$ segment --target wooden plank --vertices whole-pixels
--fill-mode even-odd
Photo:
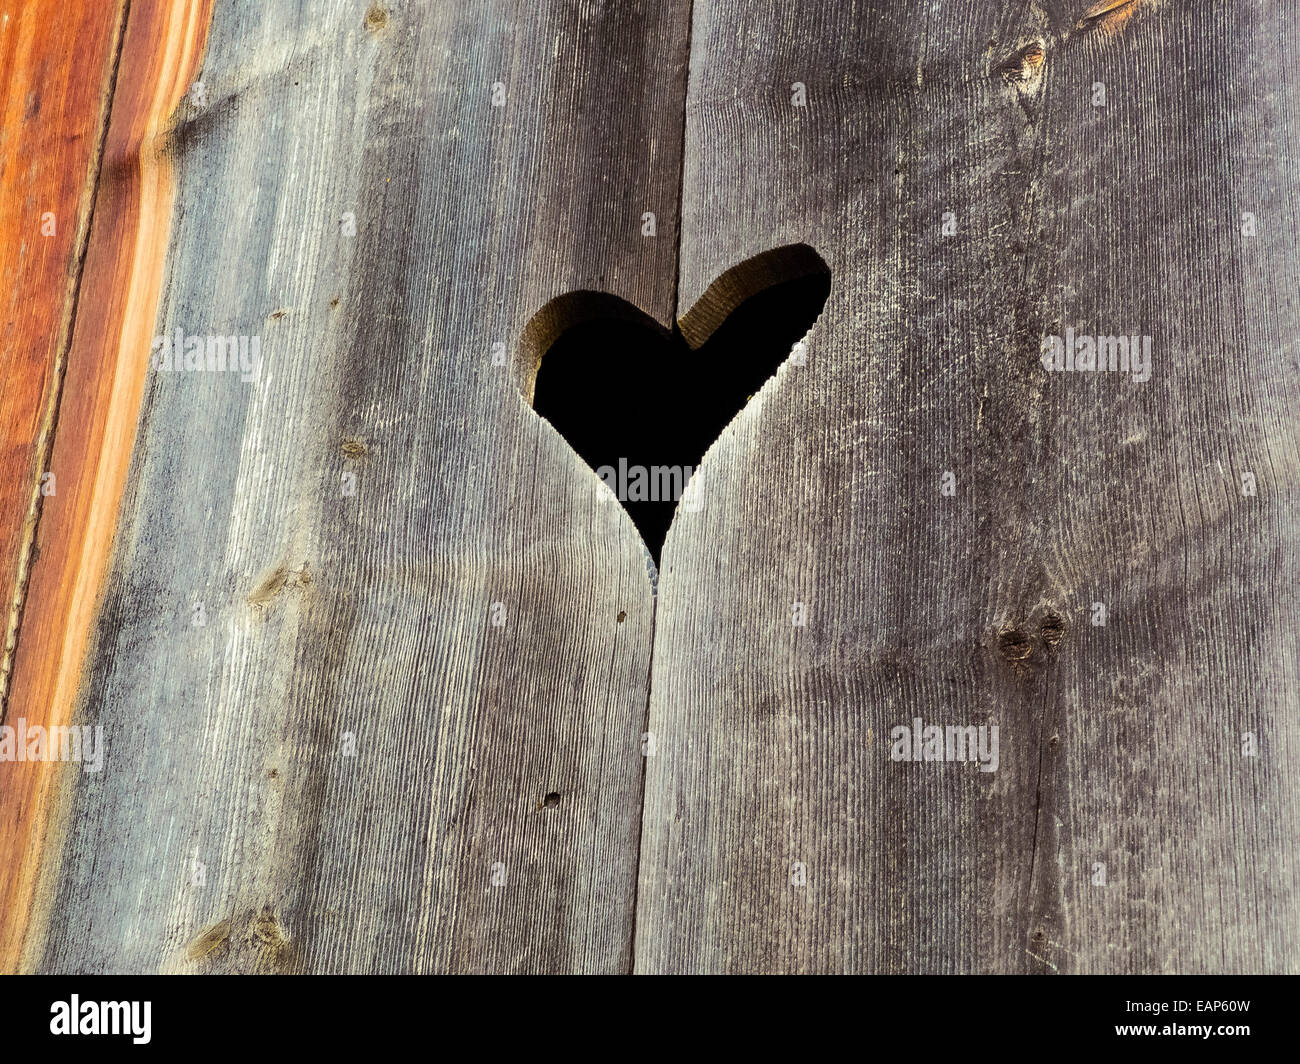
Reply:
[[[702,0],[694,8],[685,169],[680,313],[727,267],[778,244],[809,243],[834,271],[828,307],[807,338],[807,365],[786,364],[703,461],[698,512],[679,513],[665,547],[655,651],[636,952],[638,971],[1107,972],[1296,971],[1300,940],[1300,871],[1288,855],[1297,830],[1297,421],[1297,188],[1289,120],[1297,111],[1296,25],[1277,5],[1033,4],[804,3],[792,8]],[[1154,338],[1150,381],[1114,372],[1050,372],[1039,362],[1042,342],[1069,327],[1089,336],[1136,333]],[[999,726],[999,767],[891,760],[891,730],[916,718],[928,725]]]
[[[0,718],[4,704],[41,499],[58,486],[47,481],[50,436],[84,248],[116,60],[122,3],[71,2],[60,4],[28,4],[0,15],[0,282],[3,340],[0,347],[0,600],[4,605],[4,640],[0,647]]]
[[[188,85],[193,63],[201,51],[206,12],[203,4],[158,2],[134,4],[121,46],[91,230],[88,237],[57,421],[44,430],[55,432],[48,464],[58,490],[44,499],[13,660],[5,723],[16,730],[66,728],[71,721],[127,468],[157,296],[171,202],[170,166],[160,147],[164,122]],[[23,940],[36,940],[48,912],[49,896],[37,890],[37,877],[47,864],[46,845],[61,833],[51,800],[61,762],[0,760],[0,804],[13,811],[0,828],[0,854],[4,854],[0,907],[7,915],[0,933],[0,971],[21,968]]]
[[[551,299],[576,290],[607,290],[667,324],[673,304],[687,17],[685,2],[594,11],[553,5],[287,2],[253,5],[217,2],[198,79],[207,104],[178,104],[169,141],[180,203],[161,274],[156,334],[258,338],[260,373],[150,371],[145,378],[136,446],[75,719],[104,727],[103,773],[61,772],[20,967],[46,971],[623,971],[629,969],[653,600],[642,546],[624,513],[599,501],[596,479],[521,397],[531,390],[531,344],[498,365],[493,351],[548,332],[525,327]],[[657,214],[657,236],[641,235],[645,212]]]

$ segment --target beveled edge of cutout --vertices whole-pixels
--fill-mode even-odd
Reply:
[[[567,331],[576,326],[601,321],[619,320],[639,325],[668,338],[671,334],[663,325],[628,301],[612,294],[591,290],[576,290],[552,298],[531,317],[523,328],[514,358],[514,377],[521,393],[530,407],[534,405],[536,378],[543,358],[550,349]]]
[[[700,348],[727,319],[730,315],[749,299],[776,285],[820,274],[831,276],[830,267],[809,244],[797,243],[768,250],[734,265],[716,278],[677,323],[681,336],[692,350]]]

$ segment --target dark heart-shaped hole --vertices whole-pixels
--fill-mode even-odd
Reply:
[[[529,322],[521,348],[523,386],[537,413],[548,420],[586,462],[614,489],[657,563],[680,493],[712,442],[789,355],[820,314],[830,290],[830,270],[808,245],[792,245],[746,260],[717,279],[670,333],[627,302],[604,293],[574,292],[551,301]]]

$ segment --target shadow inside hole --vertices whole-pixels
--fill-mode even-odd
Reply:
[[[827,270],[775,283],[740,303],[700,347],[692,351],[676,329],[671,335],[629,317],[580,322],[564,331],[542,356],[534,387],[534,407],[618,495],[657,563],[681,490],[714,440],[783,362],[819,316],[829,294],[831,279]]]

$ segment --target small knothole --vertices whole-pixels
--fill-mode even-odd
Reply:
[[[693,509],[687,488],[703,456],[722,431],[795,350],[794,365],[806,373],[810,352],[796,347],[821,315],[831,288],[830,268],[812,248],[803,244],[777,248],[740,263],[717,278],[670,332],[625,300],[600,292],[573,292],[552,299],[525,326],[516,364],[518,384],[537,414],[549,422],[607,486],[599,501],[622,503],[656,562],[680,499]]]
[[[1049,612],[1042,620],[1040,626],[1040,633],[1045,644],[1050,647],[1056,647],[1061,641],[1065,631],[1065,622],[1061,616],[1053,612]]]
[[[1085,10],[1076,27],[1082,30],[1093,30],[1100,29],[1111,35],[1117,33],[1135,13],[1139,5],[1139,0],[1097,0]]]
[[[617,623],[621,625],[625,621],[627,616],[626,611],[620,611],[617,616]]]
[[[1000,69],[1001,75],[1006,82],[1019,88],[1032,89],[1041,77],[1046,59],[1046,53],[1041,43],[1034,42],[1024,46],[1002,63]]]
[[[561,801],[561,796],[559,792],[551,792],[546,794],[541,803],[541,807],[548,808],[555,808],[559,806]]]
[[[1028,660],[1033,654],[1033,644],[1025,633],[1015,628],[1007,628],[998,633],[998,648],[1001,655],[1005,660],[1013,664],[1019,664]]]

